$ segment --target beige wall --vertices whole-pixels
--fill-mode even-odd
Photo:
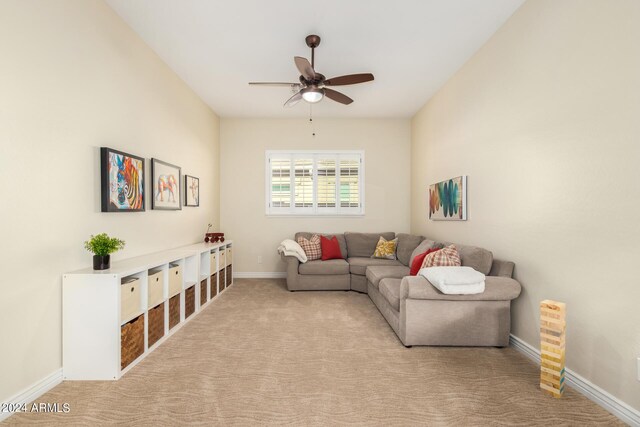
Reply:
[[[219,208],[218,179],[219,119],[124,23],[110,8],[100,1],[86,0],[27,1],[21,0],[3,0],[0,5],[0,179],[3,183],[0,229],[3,243],[0,247],[0,320],[2,334],[0,348],[0,402],[17,393],[61,367],[61,276],[63,272],[89,266],[92,256],[83,249],[83,243],[90,235],[104,231],[127,240],[127,248],[114,256],[115,260],[199,241],[208,221],[217,221]],[[100,213],[99,146],[109,146],[149,158],[154,157],[180,165],[183,172],[201,177],[201,207],[172,212],[152,211],[141,213]]]
[[[640,187],[637,173],[640,156],[640,2],[633,0],[606,1],[598,0],[529,0],[412,120],[412,231],[432,237],[489,247],[497,257],[513,260],[524,291],[513,305],[513,333],[538,348],[538,302],[544,298],[556,299],[568,303],[567,366],[640,410],[640,383],[636,379],[636,357],[640,357],[640,287],[637,268],[640,251]],[[468,175],[468,222],[429,222],[427,208],[427,185],[460,174]]]
[[[410,121],[402,119],[315,119],[313,127],[306,119],[288,120],[230,119],[222,118],[221,123],[221,230],[237,244],[234,260],[236,272],[269,272],[284,271],[284,266],[276,252],[277,245],[285,238],[292,238],[297,231],[342,232],[347,231],[384,231],[407,232],[409,228],[409,183]],[[342,150],[363,149],[365,153],[365,217],[269,217],[265,215],[265,150]],[[262,264],[258,264],[257,257],[262,256]],[[316,134],[315,139],[311,134],[314,127]]]

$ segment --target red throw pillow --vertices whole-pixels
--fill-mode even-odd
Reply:
[[[429,254],[437,251],[441,249],[442,248],[430,248],[430,249],[423,253],[415,256],[411,266],[410,273],[411,276],[417,276],[425,257]]]
[[[342,259],[342,256],[339,244],[337,239],[334,235],[330,239],[323,236],[321,236],[321,241],[322,259],[323,261],[333,259]]]

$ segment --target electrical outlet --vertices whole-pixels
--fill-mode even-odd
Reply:
[[[262,256],[257,256],[257,262],[258,264],[262,264]]]

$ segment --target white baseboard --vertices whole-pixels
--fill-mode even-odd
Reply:
[[[617,417],[626,423],[632,426],[640,426],[640,412],[596,385],[592,383],[570,369],[565,369],[565,378],[567,385],[573,388]],[[511,334],[510,337],[510,345],[515,349],[537,364],[540,365],[540,351],[535,348],[521,339]]]
[[[16,395],[6,400],[5,403],[20,404],[18,405],[28,404],[36,400],[41,396],[62,382],[63,378],[63,370],[60,368],[44,378],[40,380]],[[0,411],[0,422],[14,414],[11,412]]]
[[[233,277],[236,278],[273,278],[277,279],[286,278],[286,272],[233,272]]]

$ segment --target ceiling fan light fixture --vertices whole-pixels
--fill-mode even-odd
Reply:
[[[301,91],[302,97],[306,102],[311,103],[316,103],[320,101],[324,98],[324,89],[319,88],[316,86],[311,86],[302,89]]]

